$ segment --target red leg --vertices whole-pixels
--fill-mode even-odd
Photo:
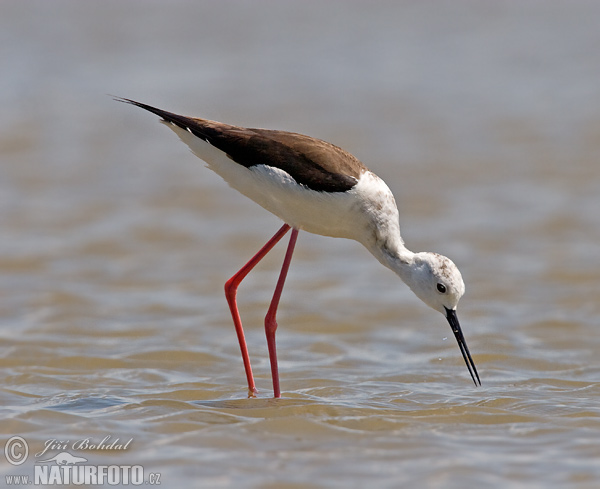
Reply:
[[[242,357],[247,379],[250,396],[254,396],[257,391],[254,380],[244,333],[236,301],[237,291],[239,284],[256,265],[281,239],[286,234],[290,228],[289,224],[284,224],[272,238],[233,276],[225,283],[225,294],[232,316],[238,339],[240,346]]]
[[[280,274],[271,303],[265,318],[265,329],[271,366],[274,394],[275,398],[281,398],[280,390],[276,350],[275,333],[277,328],[276,315],[277,309],[291,260],[298,234],[298,229],[294,228],[292,232]]]

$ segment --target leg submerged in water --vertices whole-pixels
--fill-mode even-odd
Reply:
[[[254,380],[245,337],[239,312],[236,299],[238,286],[248,274],[266,255],[282,238],[291,228],[288,224],[284,224],[270,240],[234,275],[225,283],[225,294],[232,316],[241,351],[245,371],[249,390],[249,397],[253,397],[257,391]],[[286,257],[288,268],[291,258],[291,252],[288,260]],[[280,288],[283,288],[284,275]],[[294,229],[296,237],[298,231]],[[279,290],[279,297],[282,291]],[[277,297],[277,304],[280,298]],[[294,233],[291,237],[294,238]],[[275,311],[277,306],[275,304]]]
[[[281,397],[280,390],[276,349],[275,334],[277,327],[276,317],[277,309],[293,253],[298,234],[298,230],[294,228],[292,232],[280,274],[271,303],[265,318],[265,330],[271,367],[274,393],[275,398]]]

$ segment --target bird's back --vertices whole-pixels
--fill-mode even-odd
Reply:
[[[356,157],[334,144],[302,134],[283,131],[241,127],[204,119],[182,116],[133,101],[124,100],[158,115],[189,147],[231,186],[295,228],[322,235],[355,239],[365,244],[373,239],[372,234],[381,230],[381,219],[390,219],[397,224],[397,211],[393,197],[385,183],[365,167]]]
[[[353,187],[362,173],[368,169],[356,157],[334,144],[302,134],[284,131],[255,128],[246,128],[200,118],[183,116],[129,100],[124,100],[156,114],[164,121],[188,132],[194,136],[220,150],[236,163],[247,168],[251,168],[258,165],[265,165],[285,171],[299,184],[313,190],[331,192],[343,192]],[[201,144],[192,148],[197,155],[204,160]],[[191,140],[187,137],[185,142],[190,145]]]

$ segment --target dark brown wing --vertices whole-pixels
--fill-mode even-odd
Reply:
[[[341,192],[351,189],[366,168],[357,158],[340,148],[330,143],[304,135],[290,132],[263,129],[245,128],[203,119],[182,116],[127,99],[115,99],[140,107],[153,113],[165,120],[187,130],[199,138],[208,142],[225,153],[235,162],[248,168],[258,165],[266,165],[278,168],[286,172],[298,183],[316,191]]]

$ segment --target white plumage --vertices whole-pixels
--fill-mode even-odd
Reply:
[[[291,227],[292,235],[276,291],[265,322],[273,377],[275,397],[279,397],[279,382],[275,347],[276,309],[299,230],[327,236],[353,239],[363,244],[381,263],[395,272],[423,302],[445,315],[454,333],[473,381],[480,384],[479,377],[463,336],[456,314],[456,307],[465,290],[460,272],[451,260],[439,254],[426,252],[414,253],[406,248],[400,234],[399,215],[393,194],[385,183],[349,153],[329,143],[303,135],[262,129],[249,129],[206,120],[182,116],[126,99],[118,99],[153,112],[188,145],[194,154],[203,160],[232,187],[284,221],[285,225],[226,285],[226,292],[240,343],[250,391],[253,396],[255,387],[235,298],[238,284]]]

